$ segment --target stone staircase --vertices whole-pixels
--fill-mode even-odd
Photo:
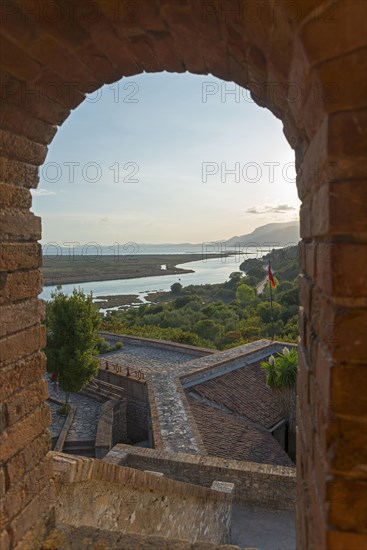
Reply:
[[[124,390],[112,384],[107,383],[98,379],[94,378],[91,382],[82,389],[79,393],[86,396],[94,399],[100,402],[104,402],[111,399],[121,399],[124,395]]]

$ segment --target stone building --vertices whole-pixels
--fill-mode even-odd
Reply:
[[[295,152],[298,194],[302,202],[301,213],[300,341],[299,346],[297,473],[298,549],[359,550],[367,545],[365,510],[366,478],[366,403],[367,309],[365,276],[367,228],[366,219],[366,2],[362,0],[283,0],[263,2],[192,0],[80,1],[4,0],[1,4],[1,31],[0,197],[1,209],[0,284],[0,333],[1,452],[0,493],[2,497],[1,548],[36,548],[55,518],[55,471],[66,487],[73,478],[99,490],[102,483],[133,479],[128,469],[103,462],[50,457],[50,413],[44,379],[45,360],[41,351],[45,344],[44,307],[37,297],[41,289],[41,220],[29,211],[31,199],[30,189],[38,186],[38,166],[42,164],[58,127],[85,98],[85,94],[125,76],[158,71],[209,73],[249,89],[255,101],[281,119],[287,139]],[[215,502],[216,512],[226,523],[226,492],[206,489],[192,494],[203,502]],[[139,475],[139,484],[162,493],[169,490],[168,482],[153,482],[150,475]],[[184,498],[184,487],[175,485],[176,494]],[[94,540],[107,540],[108,536],[99,532]],[[179,525],[169,535],[176,536],[182,532]],[[196,469],[185,468],[194,476]],[[155,547],[164,548],[162,540]]]
[[[221,352],[179,344],[129,336],[100,333],[112,344],[118,340],[125,343],[121,351],[103,355],[98,378],[112,382],[116,386],[123,387],[127,402],[127,428],[131,442],[144,447],[154,447],[176,452],[190,452],[238,460],[293,467],[294,463],[285,452],[285,422],[280,402],[274,393],[266,384],[266,374],[261,368],[261,363],[284,348],[284,343],[263,340]]]

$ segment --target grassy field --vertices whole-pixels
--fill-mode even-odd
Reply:
[[[129,294],[127,295],[117,295],[97,296],[95,303],[100,309],[106,309],[114,307],[118,307],[120,308],[124,306],[129,306],[133,304],[142,303],[138,295]]]
[[[43,256],[43,270],[45,286],[51,285],[120,279],[188,273],[194,270],[177,267],[177,265],[195,261],[199,261],[203,258],[201,254],[156,254],[158,255],[108,256],[48,256]],[[212,254],[211,259],[223,256]],[[162,265],[166,265],[166,269],[161,269]]]

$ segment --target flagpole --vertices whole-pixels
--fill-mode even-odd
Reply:
[[[271,319],[271,339],[274,340],[274,327],[273,308],[272,288],[272,283],[269,276],[269,283],[270,295],[270,299]],[[270,263],[270,258],[269,261],[268,268],[269,274],[271,270]]]

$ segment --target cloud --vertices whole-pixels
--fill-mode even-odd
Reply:
[[[279,213],[284,213],[293,211],[297,210],[296,207],[286,204],[280,204],[278,205],[268,205],[254,206],[250,207],[246,210],[246,214],[258,214]]]
[[[47,189],[43,188],[38,188],[40,189],[32,189],[32,192],[33,196],[49,196],[56,195],[56,193]]]

